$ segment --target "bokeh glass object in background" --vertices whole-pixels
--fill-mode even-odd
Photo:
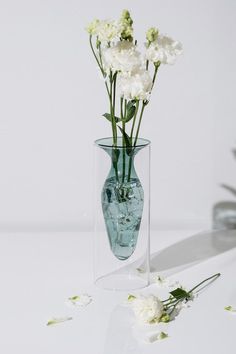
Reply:
[[[236,229],[236,187],[233,187],[226,184],[222,184],[221,186],[230,193],[235,199],[235,201],[231,200],[230,201],[226,200],[225,201],[221,201],[214,205],[213,210],[213,228],[216,229]],[[236,149],[232,151],[235,158],[236,158]]]

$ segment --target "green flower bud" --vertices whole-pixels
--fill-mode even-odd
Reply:
[[[130,15],[130,12],[129,11],[125,9],[124,11],[123,9],[121,16],[121,20],[125,21],[130,25],[134,24],[133,23],[133,21]]]
[[[153,27],[149,29],[146,33],[146,38],[148,42],[148,44],[152,43],[153,42],[157,39],[158,35],[158,29],[157,29]]]
[[[133,21],[128,10],[123,10],[122,14],[121,15],[120,23],[122,27],[121,35],[121,39],[127,40],[132,42],[133,40],[133,29],[132,27]]]

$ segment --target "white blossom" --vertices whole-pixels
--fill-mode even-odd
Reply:
[[[132,75],[119,75],[118,78],[118,87],[120,95],[120,96],[130,100],[131,99],[144,100],[148,100],[151,92],[152,86],[152,80],[147,70],[143,70],[141,71],[136,73]]]
[[[135,315],[140,322],[149,323],[153,321],[153,320],[158,321],[161,317],[163,313],[164,308],[162,303],[157,297],[153,295],[148,295],[150,296],[139,296],[134,299],[131,304]]]
[[[146,59],[154,63],[160,62],[164,64],[174,64],[178,55],[182,54],[182,45],[179,41],[175,41],[171,38],[164,35],[158,35],[157,39],[149,45],[146,51],[146,56],[145,54]]]
[[[108,73],[111,69],[113,72],[132,73],[137,72],[142,67],[143,63],[140,53],[137,50],[136,46],[132,43],[128,41],[119,41],[114,45],[103,49],[103,61],[105,69]]]
[[[87,32],[91,35],[95,35],[98,33],[99,23],[100,25],[100,20],[96,19],[94,19],[86,28]]]
[[[106,43],[111,42],[115,39],[116,39],[120,36],[122,29],[120,24],[119,21],[103,20],[101,22],[100,20],[96,28],[96,35],[97,35],[100,42],[104,42]]]

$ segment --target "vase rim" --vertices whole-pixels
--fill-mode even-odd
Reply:
[[[100,147],[104,147],[112,149],[114,148],[113,142],[113,138],[111,137],[104,137],[106,138],[102,138],[95,140],[94,144]],[[138,138],[135,146],[136,148],[143,147],[147,146],[151,144],[151,141],[147,139],[142,138]],[[117,143],[116,148],[125,148],[127,147],[123,145],[123,139],[122,137],[118,137],[117,139]],[[135,140],[133,137],[133,141]]]

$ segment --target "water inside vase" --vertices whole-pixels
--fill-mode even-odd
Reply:
[[[114,166],[113,166],[104,184],[101,197],[103,213],[111,249],[114,255],[121,260],[126,260],[132,255],[137,245],[138,237],[142,216],[144,200],[144,192],[140,181],[134,169],[132,161],[132,169],[130,178],[126,175],[124,179],[115,177]]]

